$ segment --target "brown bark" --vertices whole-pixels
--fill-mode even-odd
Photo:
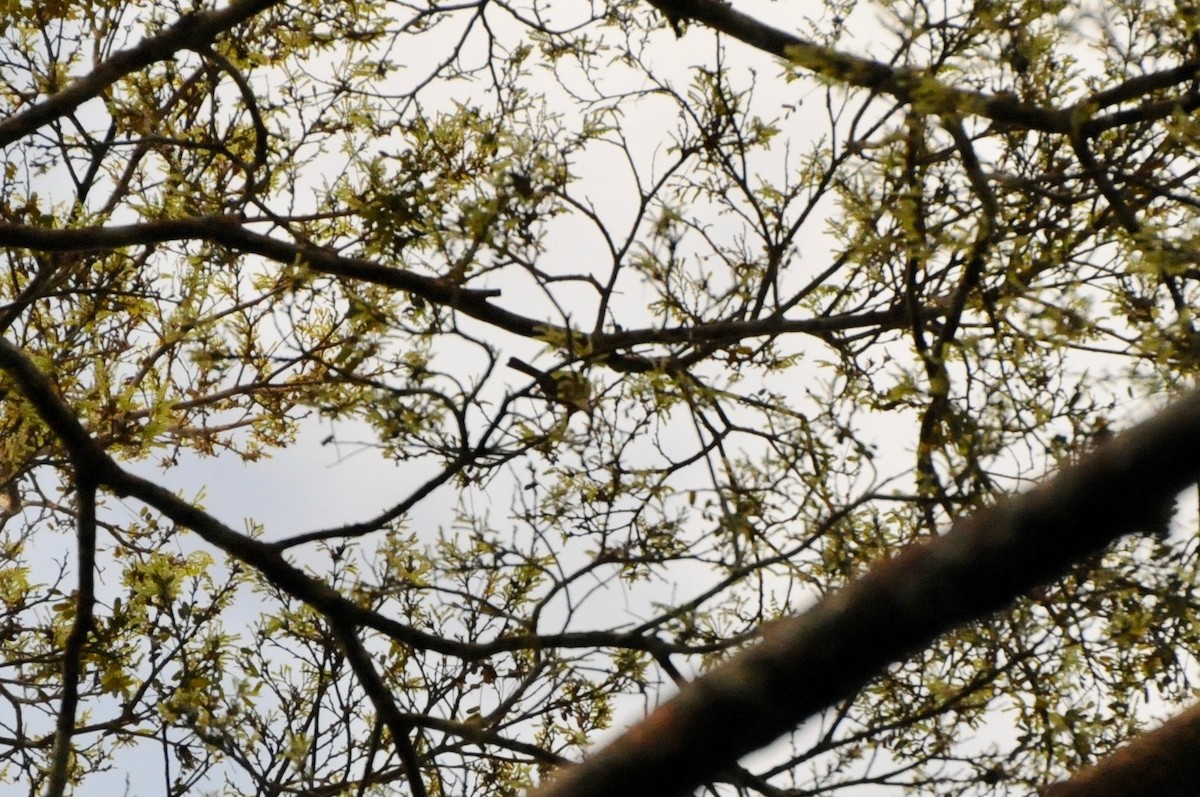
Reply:
[[[1068,780],[1051,785],[1042,791],[1042,797],[1142,797],[1147,794],[1156,797],[1196,797],[1200,792],[1200,704],[1169,720],[1155,730],[1145,733],[1097,764],[1080,771]]]
[[[940,634],[965,621],[996,611],[1022,592],[1057,577],[1073,563],[1125,534],[1159,523],[1174,496],[1200,476],[1200,393],[1193,393],[1151,419],[1118,436],[1079,463],[1033,489],[955,523],[945,536],[904,550],[804,614],[774,624],[761,642],[692,683],[630,731],[580,764],[563,770],[536,792],[537,797],[665,796],[685,794],[826,706],[851,696],[884,667],[928,645]]]

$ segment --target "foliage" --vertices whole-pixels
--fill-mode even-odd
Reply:
[[[467,3],[88,0],[6,5],[0,13],[1,101],[0,528],[0,779],[51,794],[112,786],[112,773],[156,771],[131,789],[186,793],[418,794],[516,794],[770,627],[894,552],[1082,457],[1135,415],[1190,383],[1200,361],[1196,127],[1200,66],[1196,8],[1176,2],[829,0],[819,6],[723,4],[717,0],[552,4],[531,0]],[[1026,792],[1098,758],[1194,690],[1199,549],[1183,512],[1078,564],[1072,573],[898,664],[763,756],[729,770],[720,793],[818,794],[856,785],[948,795]],[[290,490],[318,491],[330,460],[366,450],[389,468],[386,493],[328,497],[344,518],[333,527],[302,531],[203,510],[239,488],[235,478],[177,495],[161,486],[210,457],[246,463],[293,456],[312,472]],[[289,497],[259,495],[265,512]]]

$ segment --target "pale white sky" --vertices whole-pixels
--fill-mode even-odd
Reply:
[[[226,457],[213,459],[185,456],[178,467],[164,473],[149,463],[139,464],[133,470],[190,496],[203,485],[207,510],[235,529],[248,517],[262,525],[268,539],[369,518],[400,499],[431,474],[419,467],[396,465],[369,449],[321,444],[329,429],[322,421],[308,423],[296,445],[252,465]],[[819,112],[803,105],[788,115],[784,107],[820,101],[821,95],[805,83],[786,83],[775,61],[736,42],[728,43],[726,66],[744,75],[749,69],[758,72],[755,102],[765,117],[783,116],[781,142],[790,141],[794,152],[774,151],[760,163],[764,174],[787,168],[787,158],[826,130]],[[711,583],[710,574],[694,567],[672,573],[672,581],[635,586],[616,584],[591,596],[584,610],[574,616],[575,628],[633,622],[650,615],[652,601],[685,600]],[[628,206],[630,172],[617,151],[594,147],[574,163],[578,178],[575,184],[613,228],[624,230],[633,214]],[[559,224],[550,235],[547,255],[539,265],[551,272],[603,271],[608,267],[599,236],[580,219]],[[647,173],[664,159],[664,131],[675,126],[673,105],[651,99],[625,110],[620,129],[633,142],[640,172]],[[680,42],[664,30],[647,50],[656,74],[684,85],[690,67],[711,61],[713,36],[694,26]],[[444,487],[414,508],[407,525],[432,543],[440,530],[449,530],[458,493],[453,487]],[[913,426],[881,426],[874,430],[881,448],[877,464],[883,478],[909,469],[915,440]],[[737,0],[738,8],[787,29],[799,29],[806,16],[820,17],[824,7],[816,0],[788,3]],[[868,6],[853,16],[842,46],[867,56],[887,51],[878,41],[886,36]],[[503,477],[470,497],[477,507],[488,504],[500,528],[517,485]],[[134,753],[128,769],[115,771],[107,782],[109,789],[131,776],[131,794],[147,797],[162,791],[157,768],[150,781],[139,783],[136,774],[143,769]],[[491,284],[505,292],[498,303],[531,314],[540,303],[550,320],[559,320],[539,296],[528,297],[523,285]],[[538,346],[513,337],[496,339],[496,332],[474,327],[501,349],[500,363],[512,354],[533,361]],[[475,87],[458,81],[425,95],[427,110],[438,103],[468,102]],[[654,317],[642,311],[646,299],[630,287],[621,297],[621,322],[653,323]],[[828,266],[828,245],[820,235],[810,235],[799,244],[814,273]],[[632,91],[648,87],[647,78],[612,66],[604,79]],[[419,41],[429,52],[404,52],[406,60],[423,67],[446,43],[436,37]],[[638,717],[643,706],[633,697],[620,713],[621,720]],[[548,79],[545,84],[550,108],[562,99],[558,85]],[[781,747],[752,757],[755,762],[767,761],[783,752]],[[506,373],[508,385],[523,385],[524,376]],[[579,296],[590,305],[579,315],[590,322],[591,297]],[[726,234],[737,234],[736,220],[728,218]],[[255,618],[254,605],[245,605],[247,622]],[[819,346],[799,341],[795,344],[819,353]],[[798,378],[797,371],[778,376],[779,381]],[[110,501],[114,518],[125,511]],[[298,549],[292,553],[302,559],[310,554]],[[820,378],[814,362],[810,376]],[[45,551],[56,559],[63,551]],[[370,439],[366,429],[358,439]]]

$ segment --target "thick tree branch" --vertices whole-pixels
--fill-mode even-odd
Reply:
[[[1200,706],[1194,706],[1156,729],[1138,736],[1127,745],[1092,767],[1082,770],[1066,781],[1054,784],[1042,790],[1043,797],[1142,797],[1147,794],[1156,797],[1195,797],[1200,788]]]
[[[1022,592],[1057,577],[1073,563],[1127,533],[1143,529],[1148,518],[1160,517],[1175,495],[1200,476],[1200,392],[1193,392],[1155,417],[1117,437],[1046,483],[955,523],[945,536],[905,550],[807,612],[769,627],[763,641],[694,682],[611,745],[547,782],[536,797],[661,796],[686,794],[747,753],[765,745],[823,707],[851,696],[886,666],[930,644],[939,635],[964,622],[998,610]]]
[[[133,48],[115,53],[87,75],[76,80],[63,90],[11,117],[0,122],[0,147],[4,147],[37,130],[49,122],[69,114],[85,102],[98,96],[108,87],[123,77],[156,62],[168,59],[181,50],[203,50],[217,36],[276,4],[280,0],[236,0],[222,9],[186,15],[161,32],[144,40]]]

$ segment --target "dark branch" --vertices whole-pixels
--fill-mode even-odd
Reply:
[[[640,345],[730,343],[749,338],[790,333],[821,336],[854,329],[903,327],[910,323],[909,311],[902,307],[805,319],[788,319],[778,316],[687,327],[653,328],[594,334],[571,330],[506,310],[491,302],[499,291],[466,289],[451,282],[359,258],[345,257],[323,249],[283,241],[244,228],[245,220],[232,216],[207,216],[116,226],[68,229],[49,229],[0,221],[0,246],[20,247],[43,252],[72,252],[103,251],[183,240],[200,240],[218,244],[238,252],[254,254],[287,265],[301,263],[318,273],[363,281],[411,293],[435,304],[443,305],[521,337],[567,341],[566,347],[621,372],[643,372],[671,368],[659,358],[621,353]],[[930,307],[923,317],[939,317],[944,311]]]
[[[430,650],[466,660],[480,660],[502,652],[538,649],[608,647],[641,650],[651,653],[702,652],[714,649],[702,646],[675,646],[650,635],[607,631],[573,632],[551,635],[526,634],[483,642],[464,642],[431,634],[373,612],[346,598],[324,582],[309,575],[286,560],[276,546],[239,533],[159,485],[123,470],[90,435],[46,377],[19,349],[6,340],[0,338],[0,369],[12,379],[36,412],[67,449],[73,461],[94,478],[95,483],[120,496],[136,498],[240,562],[256,569],[277,588],[313,607],[338,627],[348,625],[369,627],[398,642],[420,650]]]
[[[1014,97],[981,93],[947,86],[913,68],[900,68],[826,47],[770,26],[734,9],[732,5],[721,0],[646,0],[670,19],[693,20],[822,76],[849,85],[887,94],[906,104],[940,97],[945,106],[929,110],[977,114],[1004,124],[1047,132],[1066,133],[1070,126],[1070,114],[1067,110],[1041,108],[1021,102]]]
[[[78,550],[78,586],[75,602],[75,615],[63,654],[63,691],[57,719],[48,785],[46,792],[47,797],[62,797],[69,780],[72,746],[78,704],[80,680],[83,676],[83,656],[85,647],[92,630],[95,598],[96,504],[96,485],[85,469],[77,470],[78,519],[77,524]]]
[[[419,759],[410,736],[413,731],[413,725],[398,709],[391,691],[380,676],[369,655],[356,635],[356,630],[351,624],[335,622],[332,627],[360,684],[376,708],[382,721],[390,732],[409,781],[410,790],[414,797],[427,797],[428,792],[421,774]]]
[[[89,100],[98,96],[108,87],[123,77],[156,62],[168,59],[181,50],[203,50],[217,36],[276,4],[280,0],[237,0],[223,9],[186,15],[165,30],[144,40],[133,48],[115,53],[91,72],[75,81],[66,88],[0,123],[0,147],[4,147],[37,130],[49,122],[67,115]]]
[[[978,92],[952,87],[917,69],[893,66],[823,46],[773,27],[734,9],[731,4],[722,0],[646,0],[672,21],[692,20],[841,84],[882,92],[907,105],[932,104],[926,111],[981,116],[1004,126],[1067,135],[1083,110],[1093,111],[1149,97],[1153,93],[1191,81],[1200,73],[1200,61],[1190,60],[1178,66],[1135,77],[1109,89],[1094,94],[1067,108],[1044,108],[1025,103],[1010,95]],[[1127,122],[1165,118],[1180,109],[1193,109],[1199,99],[1193,93],[1184,97],[1149,101],[1138,107],[1087,119],[1079,129],[1090,136]]]

